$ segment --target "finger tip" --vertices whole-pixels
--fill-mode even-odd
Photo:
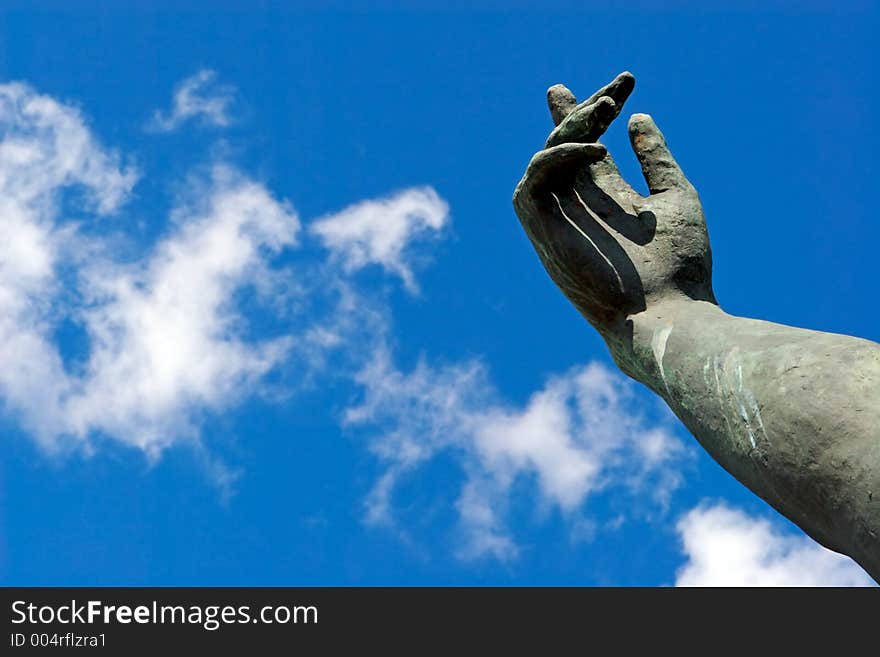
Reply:
[[[653,124],[653,119],[649,114],[641,113],[635,113],[629,118],[628,125],[630,131],[638,131],[642,128]]]
[[[608,153],[606,148],[602,143],[594,142],[596,143],[583,144],[583,150],[585,154],[594,159],[601,159]]]
[[[605,126],[616,118],[622,106],[610,96],[602,96],[596,103],[594,109],[601,121]]]
[[[624,102],[634,89],[635,83],[635,78],[632,73],[628,71],[624,71],[617,76],[614,83],[615,93],[617,99]]]
[[[565,85],[558,83],[549,87],[547,91],[547,98],[552,101],[554,100],[575,101],[575,96]]]
[[[548,88],[547,93],[547,104],[551,114],[554,124],[559,125],[574,108],[577,105],[575,96],[568,88],[561,84],[555,84]]]

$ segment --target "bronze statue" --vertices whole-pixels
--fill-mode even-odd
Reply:
[[[729,315],[720,308],[713,291],[711,250],[701,204],[696,190],[678,166],[651,116],[635,113],[629,121],[629,135],[651,193],[644,198],[624,181],[610,155],[597,140],[617,116],[634,86],[634,76],[625,72],[580,104],[562,84],[550,88],[547,99],[556,126],[543,149],[533,157],[512,201],[524,228],[552,280],[604,338],[619,369],[659,394],[708,452],[726,470],[824,546],[850,556],[880,582],[880,345],[863,339],[813,331]]]

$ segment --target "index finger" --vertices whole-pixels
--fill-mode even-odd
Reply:
[[[559,123],[547,140],[547,147],[566,142],[593,143],[604,133],[611,121],[616,118],[634,87],[635,79],[631,73],[625,71],[580,104],[575,105],[574,97],[568,89],[561,85],[554,85],[548,92],[548,102],[554,121]],[[603,97],[610,98],[613,102],[614,110],[612,115],[607,117],[607,121],[592,121],[590,107],[596,108],[596,103]]]

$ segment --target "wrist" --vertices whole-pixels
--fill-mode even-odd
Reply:
[[[614,330],[604,332],[603,336],[615,362],[627,375],[643,383],[665,398],[669,390],[663,365],[671,336],[676,334],[676,341],[681,340],[683,335],[688,339],[694,339],[699,331],[706,330],[716,317],[724,316],[724,312],[714,303],[707,301],[698,301],[681,294],[675,294],[653,299],[645,310],[628,315]]]

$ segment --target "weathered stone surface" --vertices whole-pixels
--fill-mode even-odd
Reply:
[[[524,228],[550,276],[580,312],[601,333],[621,370],[660,394],[716,462],[823,545],[852,557],[880,582],[880,345],[859,338],[817,332],[728,315],[718,305],[712,287],[712,260],[705,220],[697,192],[682,172],[650,115],[633,114],[628,125],[631,143],[641,165],[651,195],[642,198],[621,177],[609,153],[596,141],[619,113],[635,82],[626,72],[579,105],[569,90],[559,84],[548,90],[548,103],[556,126],[543,150],[534,156],[514,193],[513,204]]]

